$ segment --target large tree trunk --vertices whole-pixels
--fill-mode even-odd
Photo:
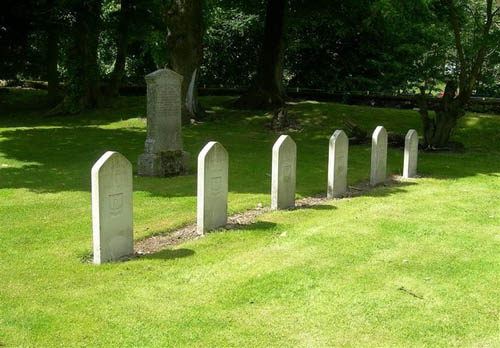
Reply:
[[[129,33],[128,29],[130,20],[131,10],[131,0],[121,0],[121,5],[118,28],[117,29],[116,40],[117,54],[113,71],[111,77],[109,85],[107,89],[107,94],[113,97],[118,95],[122,80],[125,73],[125,68],[127,53]]]
[[[172,69],[184,77],[182,88],[182,120],[184,124],[189,123],[191,117],[197,119],[202,118],[202,113],[198,97],[198,79],[194,71],[198,71],[202,61],[202,0],[175,0],[173,5],[167,10],[166,19],[168,30],[167,42],[171,60],[171,65]],[[188,93],[189,88],[192,92]]]
[[[449,144],[453,129],[454,129],[460,117],[461,117],[465,114],[461,100],[456,96],[457,86],[454,81],[451,81],[446,84],[445,92],[439,104],[436,108],[434,117],[429,116],[427,98],[425,94],[425,89],[422,89],[419,99],[420,111],[423,127],[424,147],[433,150],[446,148]]]
[[[58,70],[59,51],[58,47],[59,39],[59,32],[60,28],[57,24],[57,20],[55,17],[56,8],[55,7],[54,0],[49,0],[47,3],[50,14],[50,18],[47,27],[46,37],[47,41],[47,71],[48,93],[49,102],[52,106],[58,102],[60,96]]]
[[[58,101],[60,96],[59,85],[58,68],[57,68],[59,56],[58,44],[59,40],[58,29],[56,26],[51,24],[48,28],[47,33],[47,72],[48,92],[48,96],[50,104],[54,105]]]
[[[82,1],[77,15],[75,28],[76,30],[75,50],[80,54],[81,59],[80,68],[83,76],[75,77],[78,82],[78,94],[76,95],[82,108],[100,106],[102,99],[100,88],[100,75],[97,57],[98,53],[98,43],[100,28],[101,0],[87,0]]]
[[[83,0],[74,3],[72,9],[75,19],[72,30],[72,44],[68,52],[68,80],[67,93],[63,101],[53,109],[46,114],[51,115],[62,113],[78,113],[87,108],[97,107],[101,105],[102,101],[100,86],[100,75],[97,57],[98,42],[100,26],[101,0]]]
[[[286,93],[283,84],[283,72],[285,49],[285,27],[286,15],[288,8],[288,0],[268,0],[266,13],[265,26],[264,41],[257,68],[256,76],[250,89],[237,102],[239,105],[253,108],[263,108],[283,105],[286,98]]]

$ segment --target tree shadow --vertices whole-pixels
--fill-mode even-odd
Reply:
[[[109,150],[117,151],[122,153],[129,158],[142,150],[144,134],[143,130],[133,129],[108,130],[95,127],[63,127],[59,128],[38,128],[10,130],[2,132],[3,139],[0,143],[0,150],[7,160],[12,159],[22,162],[21,167],[16,167],[5,164],[0,164],[0,188],[26,188],[36,192],[83,191],[90,191],[90,171],[92,166],[103,153]]]
[[[7,163],[0,163],[0,188],[24,188],[35,192],[90,191],[90,171],[92,166],[103,153],[109,150],[118,151],[130,160],[136,172],[137,157],[143,152],[147,129],[140,127],[98,127],[122,116],[109,116],[99,120],[99,110],[80,123],[67,117],[59,120],[64,126],[8,129],[1,133],[0,150]],[[229,152],[229,190],[234,193],[253,194],[270,194],[271,180],[271,148],[279,135],[262,129],[267,117],[264,112],[257,113],[230,109],[223,112],[224,122],[212,121],[183,129],[186,150],[191,153],[190,174],[182,177],[158,178],[134,177],[134,190],[146,192],[152,196],[169,197],[196,197],[196,156],[209,139],[220,141]],[[419,160],[419,172],[424,175],[444,179],[453,179],[480,174],[493,175],[500,172],[500,138],[496,129],[500,123],[498,117],[472,115],[457,131],[468,147],[476,149],[463,154],[421,153]],[[328,139],[336,125],[333,121],[339,112],[348,112],[349,106],[334,106],[333,112],[328,109],[328,104],[321,104],[321,110],[316,110],[317,104],[313,109],[299,106],[312,114],[301,117],[315,117],[314,113],[319,111],[323,126],[292,135],[298,145],[297,172],[297,192],[303,196],[311,196],[325,190],[328,150]],[[369,175],[370,146],[351,146],[349,154],[349,183],[366,180]],[[390,149],[388,166],[389,172],[397,173],[401,171],[403,151]],[[399,192],[391,188],[390,190],[375,190],[373,194],[386,195]],[[20,119],[16,124],[28,127],[31,123]],[[395,124],[406,127],[406,120],[395,120]],[[146,104],[140,98],[140,105]],[[476,156],[482,151],[484,156]],[[11,159],[17,162],[10,164]],[[218,110],[216,104],[213,109]]]
[[[385,184],[381,184],[373,187],[369,186],[367,190],[365,190],[359,194],[359,196],[378,197],[387,197],[396,194],[409,192],[404,188],[411,186],[418,185],[418,181],[392,181],[390,182],[386,182]]]
[[[3,98],[0,98],[0,128],[28,127],[41,126],[71,126],[98,125],[104,125],[133,118],[142,118],[146,117],[146,97],[120,97],[112,99],[106,101],[104,106],[98,109],[86,110],[78,114],[69,114],[50,116],[44,114],[51,109],[51,106],[46,91],[37,91],[14,88],[8,88],[6,93]]]
[[[334,210],[338,209],[338,208],[332,205],[320,204],[306,204],[298,206],[297,206],[292,210]]]
[[[278,225],[276,223],[267,221],[258,221],[254,222],[245,224],[230,224],[226,225],[225,230],[241,230],[245,231],[260,230],[269,230],[274,228]]]
[[[181,249],[166,249],[153,253],[145,255],[140,257],[140,259],[154,259],[169,260],[183,258],[191,256],[195,254],[194,250],[183,248],[179,248]]]

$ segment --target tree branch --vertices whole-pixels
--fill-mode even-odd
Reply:
[[[487,44],[491,28],[492,27],[494,14],[493,9],[493,0],[487,0],[486,18],[486,22],[484,26],[483,33],[481,40],[481,44],[473,64],[469,78],[467,89],[464,92],[465,103],[471,95],[476,81],[479,76],[487,51]]]
[[[454,0],[447,0],[451,22],[454,34],[455,44],[459,61],[460,66],[460,70],[459,79],[460,89],[466,85],[466,80],[467,74],[466,67],[466,63],[464,51],[462,44],[460,25],[457,17],[455,5]]]

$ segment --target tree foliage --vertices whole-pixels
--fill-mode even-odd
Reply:
[[[462,95],[500,96],[500,55],[498,48],[500,33],[496,0],[452,0],[455,15],[450,15],[450,0],[316,0],[289,0],[284,40],[285,46],[281,81],[283,86],[325,89],[343,92],[367,91],[388,93],[415,92],[424,91],[425,95],[444,90],[445,83],[454,80]],[[175,44],[167,42],[168,22],[167,10],[172,8],[173,0],[29,0],[21,1],[5,0],[0,3],[0,79],[44,79],[55,87],[62,81],[67,95],[78,95],[79,100],[90,106],[99,104],[98,93],[115,95],[120,83],[144,84],[144,75],[164,65],[175,66]],[[201,19],[186,19],[179,28],[188,28],[190,21],[199,21],[201,41],[196,59],[201,85],[214,86],[250,86],[257,77],[259,56],[266,38],[265,25],[267,0],[198,0],[201,5]],[[487,3],[491,3],[493,17],[488,35],[483,35]],[[82,57],[96,56],[94,63],[83,63]],[[459,28],[460,46],[457,50],[456,24]],[[98,88],[89,94],[89,86]],[[188,5],[195,0],[181,0]],[[195,57],[194,50],[185,57]],[[89,37],[82,34],[90,28]],[[89,13],[88,6],[95,6]],[[82,41],[88,46],[83,50]]]

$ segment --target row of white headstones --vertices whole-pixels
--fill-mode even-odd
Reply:
[[[108,151],[96,162],[92,169],[93,260],[95,264],[120,260],[133,254],[132,164],[120,153]],[[201,235],[208,231],[224,226],[227,222],[228,186],[228,153],[220,143],[212,141],[203,148],[198,157],[197,206],[197,231]],[[272,148],[271,209],[291,209],[295,205],[296,175],[296,144],[289,135],[281,135]],[[329,147],[327,198],[342,197],[347,191],[347,170],[349,139],[342,130],[336,130],[330,139]],[[374,186],[386,181],[387,148],[388,142],[387,133],[384,127],[378,126],[372,136],[371,167],[370,184]],[[405,140],[403,178],[416,177],[418,150],[418,133],[411,129],[407,134]]]

